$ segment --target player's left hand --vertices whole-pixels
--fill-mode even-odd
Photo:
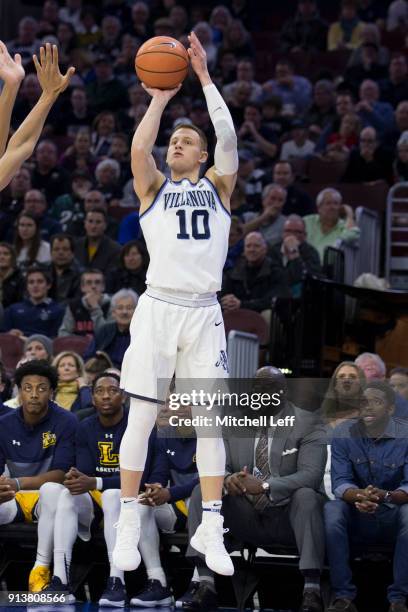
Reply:
[[[196,34],[192,31],[188,37],[190,43],[190,47],[188,48],[188,52],[190,59],[191,64],[194,71],[199,78],[208,75],[207,60],[206,52],[199,40]]]
[[[77,495],[96,489],[96,478],[88,476],[84,474],[75,468],[71,468],[71,469],[66,475],[63,485],[69,490],[72,495]]]
[[[6,45],[0,40],[0,78],[8,85],[19,85],[24,78],[25,72],[21,62],[22,62],[20,53],[15,54],[13,59],[8,52]]]
[[[159,506],[170,501],[170,493],[168,488],[163,488],[160,483],[155,483],[151,484],[147,483],[145,485],[146,491],[143,497],[143,499],[147,501],[147,505],[154,506]]]

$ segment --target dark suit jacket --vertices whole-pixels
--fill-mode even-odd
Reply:
[[[272,500],[276,503],[288,501],[293,493],[298,489],[304,487],[313,489],[324,494],[323,479],[327,456],[326,432],[324,427],[315,414],[301,409],[288,401],[278,417],[295,416],[293,427],[276,427],[274,432],[270,450],[269,461],[271,476],[268,480]],[[238,472],[246,465],[250,474],[254,467],[254,452],[257,433],[253,430],[246,439],[235,435],[225,437],[226,459],[226,475]]]
[[[93,258],[90,261],[88,253],[88,241],[86,236],[77,240],[75,246],[75,256],[80,265],[84,268],[96,268],[105,273],[118,265],[121,246],[117,243],[108,237],[104,236]]]
[[[272,291],[273,295],[282,298],[299,297],[296,286],[301,284],[307,275],[320,275],[322,272],[319,253],[313,246],[306,242],[301,243],[299,247],[300,256],[294,260],[288,261],[285,267],[281,250],[282,246],[282,241],[271,247],[269,251],[269,257],[271,261],[271,275]]]

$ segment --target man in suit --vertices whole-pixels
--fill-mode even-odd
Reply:
[[[324,560],[324,530],[322,508],[325,498],[322,487],[322,482],[327,455],[324,429],[314,414],[297,407],[287,399],[287,385],[284,377],[278,369],[268,366],[257,371],[253,386],[252,393],[280,393],[280,405],[267,407],[268,420],[272,414],[276,420],[281,417],[288,425],[257,429],[245,429],[245,439],[236,428],[224,438],[227,456],[223,503],[224,526],[230,530],[225,540],[230,551],[238,549],[245,543],[264,548],[280,544],[292,544],[297,546],[300,556],[299,567],[305,581],[302,603],[299,612],[323,612],[323,605],[320,593],[320,575]],[[190,545],[186,555],[194,557],[200,578],[200,587],[190,602],[183,606],[189,609],[212,608],[217,604],[213,576],[198,553]],[[195,488],[191,498],[188,517],[189,537],[193,535],[201,519],[201,500],[199,487]]]

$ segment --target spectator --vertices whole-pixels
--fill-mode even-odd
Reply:
[[[129,141],[127,135],[123,133],[115,133],[112,137],[111,147],[109,153],[109,158],[120,163],[120,176],[119,183],[122,187],[128,180],[132,178],[130,167],[130,158]]]
[[[37,20],[30,16],[25,16],[18,22],[18,35],[16,39],[8,42],[7,47],[9,52],[12,57],[17,53],[21,55],[23,66],[27,66],[32,60],[32,55],[39,53],[40,41],[37,37],[38,28],[38,24]]]
[[[20,337],[28,337],[34,334],[42,334],[51,337],[56,337],[60,325],[64,314],[64,308],[48,296],[50,288],[50,281],[47,274],[44,270],[32,268],[27,271],[26,280],[26,288],[28,297],[19,302],[13,304],[6,309],[4,315],[4,330]]]
[[[101,32],[97,23],[97,16],[96,9],[92,6],[84,6],[80,13],[80,22],[78,27],[76,27],[78,46],[85,48],[89,48],[97,44],[101,37]]]
[[[294,185],[295,177],[291,164],[287,161],[279,161],[274,165],[273,172],[273,182],[285,189],[287,193],[286,201],[283,208],[282,213],[287,216],[291,214],[297,214],[301,216],[313,213],[315,211],[315,207],[309,195],[304,192]]]
[[[386,77],[387,71],[386,67],[380,64],[379,46],[375,43],[369,42],[364,42],[359,48],[361,51],[361,59],[360,63],[353,65],[346,70],[345,81],[353,92],[357,92],[361,82],[365,79],[369,79],[375,81],[379,81]]]
[[[379,101],[380,91],[378,84],[374,80],[367,79],[360,84],[359,95],[360,100],[355,107],[356,112],[358,112],[363,126],[372,126],[381,134],[393,128],[394,122],[394,112],[392,106],[388,103]]]
[[[353,94],[349,91],[343,90],[345,91],[339,91],[336,95],[336,116],[332,123],[328,124],[322,132],[315,151],[320,152],[324,151],[327,145],[328,139],[332,133],[335,133],[339,130],[342,119],[346,114],[354,112],[354,103]]]
[[[0,439],[1,473],[8,466],[9,477],[2,477],[2,503],[0,507],[0,524],[38,521],[38,540],[36,561],[29,577],[29,590],[33,593],[39,592],[49,583],[50,573],[45,560],[52,555],[53,539],[49,526],[53,519],[51,503],[63,481],[65,474],[75,460],[74,446],[77,424],[75,417],[57,406],[50,400],[57,383],[57,374],[51,366],[40,361],[30,361],[16,370],[15,380],[22,406],[3,417]],[[11,435],[18,443],[10,444]]]
[[[47,242],[49,242],[51,236],[61,231],[60,224],[47,214],[48,205],[45,196],[41,191],[33,189],[26,192],[24,198],[24,203],[23,212],[35,217],[40,227],[41,238]]]
[[[50,261],[50,244],[41,239],[39,224],[36,218],[31,214],[23,212],[18,216],[14,240],[14,246],[16,254],[17,263],[20,268],[25,269],[34,264],[48,264]]]
[[[240,218],[233,215],[231,218],[231,222],[229,236],[228,251],[226,261],[224,267],[224,272],[234,267],[238,258],[242,255],[243,250],[244,246],[244,227],[242,222]]]
[[[335,161],[345,161],[348,159],[351,149],[357,145],[361,128],[361,123],[357,113],[348,113],[342,117],[339,131],[331,134],[328,139],[325,156],[328,160]]]
[[[189,26],[189,18],[188,14],[186,10],[183,6],[175,4],[170,10],[169,16],[174,32],[174,38],[178,39],[187,33]]]
[[[114,113],[109,111],[103,111],[97,115],[92,125],[93,130],[92,135],[92,151],[95,157],[102,157],[107,155],[111,147],[113,135],[117,129],[117,122]]]
[[[56,33],[58,41],[59,57],[62,65],[67,65],[71,58],[71,54],[77,43],[76,36],[76,32],[74,26],[68,21],[60,21],[58,24]]]
[[[66,149],[61,159],[61,167],[71,173],[78,170],[89,173],[93,171],[96,165],[96,159],[91,150],[91,136],[88,129],[83,127],[76,132],[74,143]]]
[[[107,227],[107,216],[104,208],[95,208],[86,213],[84,224],[85,230],[85,237],[77,239],[75,247],[75,255],[80,265],[87,268],[91,265],[107,273],[117,265],[120,251],[120,245],[105,235]]]
[[[10,229],[14,224],[18,214],[22,211],[25,193],[31,189],[31,176],[30,171],[23,166],[14,176],[7,190],[3,191],[0,215],[0,238],[4,239],[9,236]]]
[[[342,196],[336,189],[328,188],[323,190],[318,194],[316,202],[318,214],[304,216],[308,241],[320,254],[321,261],[323,261],[325,248],[329,246],[336,246],[338,240],[348,242],[358,240],[360,231],[355,222],[354,217],[354,213],[351,207],[342,203]]]
[[[95,355],[96,352],[102,351],[108,355],[114,366],[120,369],[124,355],[130,343],[130,333],[129,328],[132,317],[138,301],[139,297],[132,289],[121,289],[111,297],[111,312],[113,321],[103,325],[97,330],[91,343],[84,356],[86,360]]]
[[[397,148],[397,156],[393,164],[394,180],[396,182],[403,182],[408,181],[408,131],[404,131],[401,135],[398,141]]]
[[[72,299],[79,293],[79,284],[80,268],[74,257],[74,240],[70,235],[64,234],[55,234],[51,240],[51,264],[50,269],[52,281],[50,292],[50,296],[58,302],[66,304],[68,300]]]
[[[76,31],[80,31],[79,30],[81,23],[81,18],[82,0],[65,0],[65,7],[59,9],[59,18],[62,22],[66,22],[72,24]]]
[[[140,296],[146,290],[146,276],[149,260],[148,252],[143,242],[139,240],[133,240],[123,245],[120,253],[119,266],[114,270],[112,270],[107,280],[107,287],[108,293],[113,294],[124,288],[133,290]]]
[[[131,23],[127,30],[128,33],[144,42],[146,40],[151,36],[151,27],[149,23],[150,10],[146,3],[142,1],[134,3],[131,8]]]
[[[51,362],[53,354],[53,344],[51,339],[47,336],[40,334],[35,334],[28,337],[25,341],[23,352],[23,358],[28,361],[35,360],[39,360],[44,361],[51,365]]]
[[[92,335],[107,321],[110,308],[110,297],[104,293],[105,286],[104,275],[100,270],[94,269],[87,269],[81,275],[80,288],[82,295],[69,301],[67,304],[62,324],[58,333],[59,336],[77,335],[83,336]]]
[[[400,368],[395,368],[390,371],[389,380],[389,385],[393,388],[394,392],[403,398],[403,399],[408,401],[408,369],[399,367]]]
[[[382,66],[388,66],[390,59],[388,48],[381,46],[381,33],[378,25],[365,19],[362,19],[363,23],[361,34],[361,45],[354,49],[349,60],[348,65],[350,67],[361,65],[363,62],[363,47],[365,43],[370,43],[375,45],[379,48],[378,63]],[[360,1],[361,6],[361,0]]]
[[[291,129],[291,139],[284,142],[281,149],[280,159],[283,161],[289,161],[292,159],[307,158],[313,154],[315,147],[315,143],[308,139],[308,129],[307,125],[303,120],[297,119],[292,122]]]
[[[299,53],[313,51],[322,51],[326,50],[327,36],[327,25],[321,18],[316,4],[316,0],[298,0],[297,11],[295,17],[287,21],[283,26],[281,34],[281,50],[283,53],[292,52]]]
[[[41,95],[42,89],[37,77],[33,74],[28,74],[24,79],[20,91],[20,95],[13,110],[12,125],[14,129],[17,129],[18,127],[37,103]]]
[[[385,381],[386,379],[386,367],[384,362],[379,355],[372,353],[362,353],[356,358],[355,362],[363,371],[368,381],[378,380]],[[395,396],[395,404],[394,417],[408,419],[408,403],[405,398],[396,393]]]
[[[229,10],[226,6],[222,5],[218,5],[213,8],[210,16],[209,23],[213,31],[213,39],[216,44],[222,42],[227,30],[230,27],[232,18],[231,14]]]
[[[94,64],[95,74],[95,80],[88,85],[86,89],[87,93],[89,107],[92,113],[99,113],[107,109],[120,109],[126,107],[128,98],[126,89],[122,83],[114,76],[112,60],[107,56],[101,55],[96,60]]]
[[[99,40],[97,45],[94,50],[99,55],[104,55],[110,58],[112,62],[118,57],[120,50],[121,26],[121,22],[117,17],[110,15],[106,15],[101,22],[101,37]]]
[[[41,20],[38,25],[38,35],[40,38],[49,35],[55,34],[57,27],[59,19],[58,12],[58,4],[57,0],[45,0],[42,10]]]
[[[246,81],[237,81],[236,85],[231,93],[229,101],[229,106],[235,124],[241,125],[244,119],[244,110],[246,106],[250,103],[251,93],[251,84]]]
[[[269,406],[268,414],[290,415],[294,416],[294,426],[282,429],[279,436],[273,436],[270,428],[248,430],[245,441],[240,439],[235,432],[225,439],[226,455],[225,494],[223,498],[223,512],[225,524],[229,530],[226,543],[229,550],[239,549],[243,543],[251,544],[255,547],[272,546],[278,543],[296,543],[300,557],[299,569],[304,579],[304,587],[301,611],[322,611],[323,607],[320,591],[320,576],[324,562],[324,530],[322,510],[325,499],[321,486],[326,460],[326,446],[324,429],[313,415],[299,408],[286,399],[285,391],[278,407]],[[205,602],[210,609],[216,608],[216,596],[212,573],[204,564],[203,557],[192,549],[193,541],[187,551],[187,556],[196,558],[198,572],[205,577],[194,597],[191,607],[202,608]],[[278,369],[268,366],[257,371],[254,382],[254,390],[268,393],[286,388],[286,381]],[[196,486],[192,494],[189,509],[188,527],[190,538],[200,521],[202,512],[200,487]]]
[[[232,51],[236,56],[241,58],[248,57],[252,57],[254,54],[254,50],[249,32],[246,29],[240,20],[236,19],[232,19],[223,34],[222,45],[221,47],[222,51]]]
[[[408,25],[408,5],[406,0],[394,0],[390,5],[388,9],[387,22],[387,30],[391,31],[395,30],[399,28],[403,28]]]
[[[286,114],[294,115],[301,114],[310,106],[312,95],[312,87],[310,82],[307,78],[300,76],[294,74],[294,68],[290,60],[286,59],[279,59],[276,65],[275,72],[275,78],[264,83],[263,87],[265,92],[280,96],[282,100]]]
[[[282,213],[282,210],[287,197],[287,193],[285,189],[276,184],[271,183],[265,186],[262,193],[262,211],[260,214],[252,213],[247,213],[246,218],[246,222],[243,227],[244,236],[254,231],[259,231],[266,242],[269,248],[280,239],[286,218]]]
[[[366,379],[363,371],[354,362],[344,361],[337,366],[332,376],[321,407],[321,413],[324,421],[330,423],[331,427],[333,428],[345,419],[353,418],[358,416],[363,397],[363,393],[366,383]],[[328,491],[328,486],[325,490]]]
[[[395,149],[400,138],[403,133],[408,130],[408,100],[399,103],[395,112],[395,128],[391,130],[383,137],[382,142],[383,146],[388,150],[391,155],[395,155]]]
[[[15,251],[11,245],[5,242],[0,242],[0,303],[5,308],[21,300],[23,292],[23,278],[21,273],[17,266]]]
[[[72,351],[63,351],[54,358],[52,365],[57,370],[58,376],[58,383],[55,391],[54,398],[55,402],[61,407],[74,413],[80,410],[92,406],[92,400],[90,387],[87,384],[85,377],[84,363],[80,355]]]
[[[274,133],[268,127],[263,124],[260,107],[254,104],[249,104],[245,107],[244,114],[244,120],[238,132],[239,143],[241,147],[252,151],[255,156],[260,158],[260,166],[270,165],[272,159],[276,157],[278,150],[276,139]]]
[[[237,85],[242,82],[246,82],[250,84],[251,87],[250,102],[255,103],[259,102],[262,97],[263,92],[262,87],[259,83],[254,80],[255,72],[253,61],[247,58],[245,58],[238,61],[236,69],[236,79],[233,83],[228,84],[223,87],[223,94],[227,101],[234,96]]]
[[[388,598],[390,602],[390,612],[406,611],[405,563],[408,525],[407,508],[408,499],[406,469],[408,454],[407,438],[408,434],[408,425],[392,416],[394,401],[394,392],[385,382],[369,381],[364,391],[364,401],[357,419],[349,420],[335,429],[332,442],[332,487],[336,499],[327,503],[324,508],[327,552],[331,573],[331,581],[334,594],[334,603],[327,609],[331,612],[337,610],[356,611],[353,601],[356,596],[356,588],[352,582],[352,575],[349,565],[350,547],[357,542],[361,545],[372,543],[395,546],[393,583],[388,589]],[[385,457],[387,457],[387,469],[381,469]],[[370,464],[381,467],[367,469]],[[374,520],[369,520],[366,514],[373,515]]]
[[[71,137],[74,137],[80,128],[88,130],[92,120],[92,116],[88,109],[88,103],[85,89],[81,87],[76,87],[72,89],[70,97],[70,103],[64,114],[64,125],[67,135]]]
[[[339,21],[332,24],[329,29],[327,47],[329,51],[340,49],[354,49],[360,46],[361,42],[361,35],[363,27],[363,23],[359,20],[357,12],[357,0],[342,0],[341,7],[340,17]]]
[[[242,189],[245,194],[248,207],[252,210],[256,210],[260,208],[260,204],[263,187],[263,178],[265,173],[261,168],[256,168],[255,159],[253,152],[243,149],[238,150],[239,160],[239,165],[237,179],[237,185]]]
[[[380,84],[381,90],[381,100],[388,102],[395,108],[402,102],[408,99],[408,69],[407,60],[404,54],[400,53],[396,53],[391,59],[388,74],[388,78],[384,79]]]
[[[83,195],[83,202],[78,202],[74,207],[71,218],[67,224],[65,231],[75,237],[81,237],[86,235],[84,224],[84,220],[87,213],[92,211],[97,208],[105,210],[107,223],[106,235],[115,241],[118,234],[118,222],[108,214],[108,206],[104,194],[100,191],[96,189],[88,189]],[[76,174],[77,181],[80,175]],[[64,217],[67,217],[65,210]]]
[[[244,308],[260,312],[271,307],[272,297],[271,270],[271,262],[267,255],[267,243],[260,232],[251,232],[245,237],[243,257],[239,259],[234,267],[226,273],[223,283],[221,294],[221,305],[224,311],[231,311]]]
[[[282,101],[279,96],[269,95],[261,104],[263,122],[274,134],[275,139],[284,137],[290,128],[290,118],[282,114],[283,108]]]
[[[110,368],[114,368],[109,356],[102,352],[97,352],[94,357],[91,358],[85,362],[85,369],[86,377],[88,384],[92,385],[96,377],[104,372]]]
[[[35,167],[32,173],[32,187],[44,193],[49,204],[52,204],[58,196],[68,192],[69,187],[69,178],[67,172],[58,166],[58,157],[56,145],[52,141],[44,140],[38,144],[35,157],[36,161]]]
[[[321,79],[315,83],[313,90],[313,99],[312,104],[305,115],[305,120],[309,125],[309,133],[313,134],[317,137],[321,134],[322,130],[334,121],[336,117],[335,104],[334,87],[332,82],[325,79]]]
[[[13,411],[13,409],[8,407],[3,403],[9,399],[11,390],[11,382],[7,375],[6,369],[0,360],[0,415],[3,416]]]
[[[90,175],[86,172],[82,171],[75,171],[71,176],[71,184],[69,192],[57,198],[54,204],[50,209],[50,215],[58,221],[63,232],[73,235],[81,235],[81,231],[84,232],[83,226],[84,214],[84,200],[88,195],[93,185]]]
[[[319,254],[315,248],[307,242],[307,238],[304,219],[297,215],[290,215],[285,221],[280,241],[273,245],[269,252],[269,256],[271,260],[271,281],[273,289],[273,295],[279,298],[300,298],[302,293],[303,283],[308,275],[321,275],[321,267]]]
[[[98,163],[95,170],[96,186],[97,190],[104,194],[106,200],[109,206],[119,206],[123,193],[120,183],[121,173],[121,168],[119,162],[113,159],[107,158]]]
[[[382,179],[391,183],[392,173],[391,161],[388,154],[382,148],[378,141],[376,130],[372,127],[365,127],[360,134],[360,138],[359,147],[351,151],[345,173],[342,180],[349,183],[372,182]]]

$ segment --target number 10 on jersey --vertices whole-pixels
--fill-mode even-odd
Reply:
[[[209,219],[209,214],[207,210],[193,210],[191,217],[191,232],[189,234],[190,228],[187,228],[187,217],[186,210],[179,210],[176,214],[179,219],[179,232],[176,237],[179,239],[188,239],[192,238],[198,240],[205,240],[210,238]]]

